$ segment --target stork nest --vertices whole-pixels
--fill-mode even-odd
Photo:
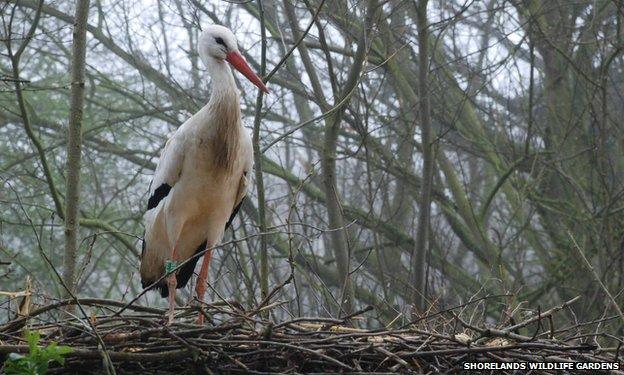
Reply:
[[[496,327],[477,325],[460,316],[463,306],[425,315],[403,327],[372,330],[355,328],[359,319],[373,308],[364,309],[344,319],[301,317],[277,323],[266,318],[279,302],[250,311],[232,302],[177,309],[175,322],[169,326],[165,324],[165,310],[102,299],[61,300],[34,310],[0,326],[0,364],[11,353],[28,353],[29,349],[23,337],[26,330],[40,332],[40,347],[55,342],[73,349],[65,358],[64,366],[52,365],[50,373],[141,373],[145,374],[190,373],[467,373],[466,363],[497,373],[529,373],[514,368],[513,363],[544,362],[570,364],[573,368],[565,371],[547,370],[530,372],[537,373],[583,373],[578,368],[590,363],[624,367],[618,356],[622,340],[595,329],[610,319],[614,321],[619,317],[605,318],[591,323],[571,325],[557,329],[553,323],[553,315],[564,312],[575,299],[544,312],[537,312],[520,322],[509,321]],[[204,314],[207,321],[203,326],[194,324],[198,313]],[[71,316],[67,311],[67,306],[75,307]],[[614,346],[603,346],[608,342]]]

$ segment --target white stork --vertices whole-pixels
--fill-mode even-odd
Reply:
[[[166,273],[198,252],[212,248],[221,241],[225,230],[230,224],[240,207],[247,190],[249,174],[253,166],[253,155],[251,138],[242,125],[238,91],[230,66],[231,65],[264,92],[269,92],[262,81],[250,68],[238,50],[236,38],[230,30],[223,26],[211,25],[202,32],[198,42],[198,52],[212,79],[212,94],[207,104],[177,129],[167,142],[162,153],[151,185],[145,221],[145,231],[140,270],[143,288],[155,283]],[[160,289],[162,297],[168,296],[169,306],[169,322],[172,323],[176,288],[184,288],[192,274],[199,258],[194,258],[155,286]],[[196,287],[197,299],[203,301],[211,255],[210,250],[205,253]],[[201,313],[198,322],[204,321]]]

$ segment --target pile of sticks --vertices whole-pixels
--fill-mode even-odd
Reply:
[[[28,347],[23,337],[24,330],[38,331],[42,338],[41,347],[53,342],[73,348],[63,367],[52,367],[51,373],[233,373],[451,373],[464,371],[467,363],[555,362],[560,363],[619,363],[620,340],[593,329],[581,333],[579,324],[558,329],[554,327],[552,316],[566,309],[575,299],[543,312],[538,312],[521,322],[494,327],[473,324],[452,309],[426,315],[402,327],[372,330],[356,328],[357,316],[365,316],[373,308],[368,308],[343,319],[300,317],[277,323],[266,318],[277,304],[248,312],[233,302],[178,309],[175,322],[166,326],[164,310],[116,301],[96,299],[58,301],[31,311],[26,315],[0,325],[0,361],[5,360],[9,353],[28,353]],[[204,314],[207,322],[203,327],[194,324],[198,313]],[[494,373],[519,373],[515,370],[499,369]],[[78,305],[71,314],[66,311],[70,305]],[[610,347],[600,346],[604,342],[616,343]]]

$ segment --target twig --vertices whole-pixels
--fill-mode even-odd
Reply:
[[[504,331],[513,331],[526,326],[532,323],[540,320],[546,317],[549,317],[555,313],[559,311],[572,304],[581,298],[581,296],[577,296],[559,306],[550,309],[546,311],[531,318],[511,326],[504,328]]]
[[[591,273],[593,277],[600,286],[607,296],[609,300],[620,317],[624,324],[624,313],[621,309],[617,302],[608,289],[604,284],[599,276],[596,272],[591,264],[584,254],[577,242],[570,231],[567,232],[573,242],[574,246],[578,253],[584,261],[587,267]]]

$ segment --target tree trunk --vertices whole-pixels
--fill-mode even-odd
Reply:
[[[366,42],[373,26],[373,15],[377,10],[376,0],[370,0],[367,6],[366,17],[359,40],[353,63],[339,98],[336,102],[336,110],[327,120],[325,124],[325,135],[321,160],[324,192],[327,199],[326,203],[330,233],[330,245],[335,256],[339,274],[342,279],[343,286],[341,296],[341,313],[348,314],[352,311],[355,297],[354,290],[350,275],[350,259],[351,251],[347,237],[348,232],[344,225],[344,218],[336,181],[336,158],[337,142],[341,123],[350,97],[358,83],[366,55]]]
[[[415,247],[411,259],[412,272],[413,300],[414,307],[421,312],[426,309],[426,265],[425,261],[428,245],[430,214],[433,168],[433,156],[431,130],[431,123],[428,88],[427,82],[429,65],[428,48],[427,11],[427,0],[419,0],[417,6],[418,41],[419,47],[419,78],[418,87],[420,99],[419,103],[422,150],[423,158],[423,179],[420,200],[420,206]]]
[[[262,167],[262,156],[260,148],[260,125],[263,94],[262,90],[258,90],[255,112],[253,134],[253,152],[254,156],[256,184],[258,203],[259,229],[261,233],[267,232],[267,224],[265,208],[266,203]],[[268,296],[269,275],[268,266],[268,252],[267,235],[263,234],[260,238],[260,282],[261,296],[263,300]],[[264,77],[266,68],[266,33],[262,0],[257,0],[258,10],[260,18],[262,42],[261,46],[262,50],[261,55],[261,76]]]
[[[84,86],[86,47],[86,25],[88,17],[89,0],[77,0],[73,34],[73,58],[71,72],[70,112],[68,131],[66,175],[65,230],[65,238],[64,271],[63,278],[68,290],[66,291],[67,295],[75,293],[76,256],[78,244],[79,220],[78,216],[80,193],[80,176],[82,133],[82,125],[84,94]]]

